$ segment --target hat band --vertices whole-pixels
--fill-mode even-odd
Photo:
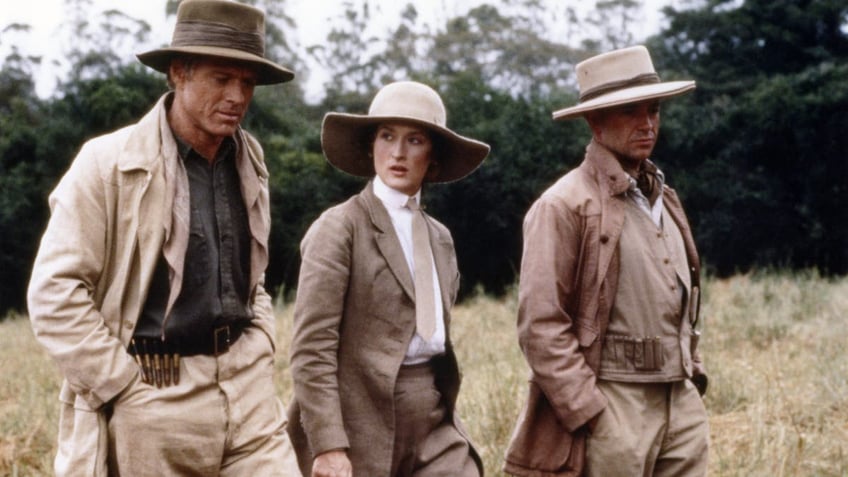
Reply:
[[[617,81],[606,83],[590,89],[580,95],[579,102],[581,103],[615,91],[636,86],[659,83],[661,78],[655,73],[645,73],[630,79]]]
[[[261,34],[253,32],[245,32],[223,24],[194,21],[182,21],[177,23],[175,28],[171,46],[176,47],[207,46],[234,49],[259,56],[264,58],[264,40]]]

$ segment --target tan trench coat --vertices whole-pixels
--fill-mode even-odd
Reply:
[[[618,280],[618,245],[624,220],[624,193],[629,185],[626,174],[613,156],[601,146],[593,142],[587,147],[586,158],[579,167],[564,176],[540,197],[527,214],[524,225],[524,253],[522,259],[519,292],[518,330],[520,344],[532,372],[527,399],[509,444],[504,470],[514,475],[540,477],[578,476],[582,472],[585,456],[585,437],[583,425],[606,407],[606,399],[596,386],[596,373],[600,365],[601,349]],[[691,230],[675,191],[666,186],[663,193],[664,205],[682,233],[694,289],[699,283],[700,265]],[[693,375],[697,381],[705,380],[703,365],[697,350],[697,336],[692,337]],[[697,303],[692,303],[692,312],[697,315]]]
[[[36,338],[56,362],[64,378],[60,394],[62,404],[56,470],[57,475],[106,476],[107,428],[101,407],[121,392],[140,371],[126,350],[140,312],[171,221],[172,198],[163,173],[165,161],[178,161],[177,148],[166,119],[165,96],[136,124],[87,142],[49,198],[51,216],[35,261],[28,292],[29,312]],[[263,287],[270,224],[268,178],[260,145],[244,131],[238,132],[242,155],[237,161],[251,232],[251,301],[256,323],[274,343],[274,322],[271,300]]]
[[[313,456],[332,449],[347,449],[356,476],[389,477],[394,439],[394,390],[397,376],[415,329],[414,284],[390,217],[369,183],[360,194],[325,212],[310,228],[302,242],[302,262],[297,293],[291,363],[295,394],[289,413],[289,432],[304,474],[309,476]],[[445,310],[447,353],[437,381],[455,425],[464,434],[454,408],[460,385],[460,377],[449,337],[450,310],[458,292],[459,275],[452,238],[445,227],[428,216],[427,222]],[[473,452],[473,457],[483,472],[479,457]]]

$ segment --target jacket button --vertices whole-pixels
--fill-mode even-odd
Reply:
[[[600,238],[600,242],[603,244],[605,244],[609,241],[609,237],[606,235],[601,235]]]
[[[129,329],[133,328],[133,323],[130,321],[128,320],[124,322],[124,324],[125,328]]]

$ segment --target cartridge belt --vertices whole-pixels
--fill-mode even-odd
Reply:
[[[128,351],[135,359],[139,366],[142,379],[145,383],[154,384],[158,387],[179,384],[180,368],[180,358],[188,356],[202,355],[219,356],[228,352],[232,344],[241,336],[243,331],[248,326],[249,320],[214,328],[211,332],[199,333],[190,339],[168,341],[157,338],[150,338],[134,337],[131,341]]]
[[[683,379],[686,375],[682,366],[683,359],[680,341],[676,336],[639,336],[607,334],[604,341],[598,375],[602,379],[617,381],[644,382],[648,380],[664,380]]]

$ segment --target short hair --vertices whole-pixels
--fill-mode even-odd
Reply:
[[[196,65],[200,62],[200,58],[196,55],[177,55],[171,59],[171,66],[176,62],[181,63],[184,71],[189,78],[192,74]],[[175,90],[175,84],[171,75],[171,70],[169,67],[166,77],[167,85],[171,90]]]

